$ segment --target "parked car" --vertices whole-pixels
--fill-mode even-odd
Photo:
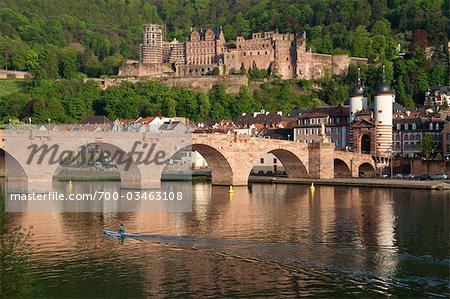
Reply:
[[[287,172],[286,171],[282,171],[281,174],[281,176],[283,176],[287,177]]]
[[[255,175],[255,171],[253,170],[251,170],[250,175],[251,176]]]
[[[431,175],[431,179],[434,180],[444,180],[448,179],[448,175],[444,173],[437,173],[439,174],[435,174]]]
[[[416,177],[418,178],[416,179],[421,180],[430,180],[432,179],[431,175],[427,174],[422,174]]]
[[[388,178],[388,175],[386,174],[382,174],[376,173],[375,177],[378,178]]]
[[[414,179],[414,175],[410,174],[409,172],[408,174],[404,174],[403,177],[403,179],[407,179],[410,180]]]
[[[266,172],[266,175],[269,176],[273,176],[274,172],[273,174],[273,171],[270,171],[270,170]]]
[[[393,178],[394,179],[403,179],[404,178],[403,174],[399,173],[398,173],[394,175]]]
[[[263,176],[265,174],[263,170],[259,170],[258,173],[259,176]]]
[[[359,172],[358,176],[360,177],[358,178],[365,178],[365,176],[364,172]]]

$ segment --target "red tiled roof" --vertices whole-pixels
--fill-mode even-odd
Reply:
[[[157,116],[148,116],[150,117],[141,118],[136,121],[142,123],[147,124],[153,121],[156,117]]]

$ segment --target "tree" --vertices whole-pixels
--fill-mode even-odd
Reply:
[[[433,136],[432,135],[430,132],[426,132],[423,136],[423,137],[422,141],[418,144],[418,148],[421,150],[422,156],[428,159],[434,148]]]
[[[71,49],[70,48],[66,48],[61,52],[60,61],[60,70],[59,72],[61,77],[69,79],[74,78],[78,77],[77,54],[77,53]]]
[[[242,75],[246,73],[246,71],[244,63],[242,63],[240,69],[240,74]]]
[[[20,227],[13,224],[8,216],[5,212],[5,196],[1,193],[0,200],[0,296],[3,298],[28,298],[37,296],[37,291],[35,278],[30,270],[31,264],[29,257],[32,247],[30,241],[32,235],[31,230]]]
[[[194,120],[201,121],[201,120],[205,120],[209,118],[210,108],[211,110],[211,105],[210,101],[208,97],[205,93],[201,92],[197,94],[198,109],[198,113],[196,118],[194,118]]]

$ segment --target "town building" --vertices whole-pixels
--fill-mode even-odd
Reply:
[[[428,133],[432,135],[433,142],[434,146],[433,151],[433,156],[440,154],[442,155],[443,149],[443,132],[445,119],[438,118],[433,115],[425,115],[417,117],[405,117],[395,118],[393,121],[393,152],[395,156],[408,157],[420,157],[422,153],[420,145],[425,134]]]
[[[148,24],[144,26],[143,41],[140,47],[140,61],[126,60],[119,71],[119,76],[128,77],[185,77],[211,75],[230,75],[240,73],[242,68],[248,71],[254,69],[266,69],[271,74],[277,75],[284,79],[298,78],[305,79],[315,79],[322,78],[326,73],[333,74],[341,74],[347,72],[350,63],[367,63],[367,59],[363,58],[351,57],[347,55],[331,55],[314,53],[306,47],[306,34],[282,33],[275,31],[252,33],[250,40],[242,36],[238,36],[235,43],[227,43],[222,28],[215,30],[210,29],[202,30],[192,30],[186,42],[180,42],[176,40],[169,42],[164,39],[165,33],[165,27],[157,24]]]
[[[289,115],[297,115],[297,121],[293,129],[293,140],[297,142],[309,143],[318,142],[322,139],[321,130],[322,124],[325,125],[325,133],[329,140],[335,144],[336,148],[345,149],[348,147],[349,137],[348,135],[349,131],[349,106],[341,106],[328,106],[296,111],[292,111]]]
[[[261,129],[266,128],[272,129],[279,128],[283,128],[287,127],[288,123],[292,121],[291,117],[284,116],[281,111],[276,113],[270,113],[264,110],[260,110],[262,111],[251,113],[244,113],[236,119],[234,123],[235,127],[235,131],[238,130],[244,130],[250,129],[249,132],[252,132],[248,135],[256,135]]]
[[[425,100],[424,105],[433,108],[435,111],[440,106],[445,104],[449,106],[450,104],[450,86],[437,86],[427,90],[425,93]]]
[[[443,154],[446,159],[450,159],[450,118],[448,118],[446,123],[442,131],[442,140]]]

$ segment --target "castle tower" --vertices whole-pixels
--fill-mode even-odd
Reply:
[[[393,135],[392,131],[393,117],[393,103],[395,100],[395,90],[386,82],[385,73],[385,68],[383,65],[383,72],[381,80],[376,90],[374,101],[375,130],[375,153],[376,157],[380,157],[381,159],[390,157],[392,152],[392,142]]]
[[[159,64],[163,63],[163,26],[156,24],[148,24],[144,26],[143,40],[143,44],[141,44],[141,48],[140,59],[141,63],[150,64]]]
[[[364,88],[361,82],[360,74],[360,70],[358,67],[358,75],[356,83],[350,92],[350,100],[349,98],[350,106],[350,114],[349,119],[351,124],[355,119],[355,117],[356,113],[365,110],[367,110],[367,99]]]

